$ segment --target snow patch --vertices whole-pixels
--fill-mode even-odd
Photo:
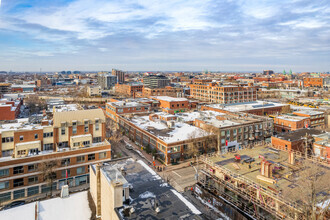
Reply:
[[[199,199],[202,203],[206,205],[210,208],[212,209],[219,214],[225,219],[227,220],[231,220],[229,217],[220,211],[215,207],[211,204],[203,200],[203,199],[198,196],[197,195],[197,199]]]
[[[139,195],[139,198],[145,199],[148,198],[155,198],[156,197],[154,193],[147,191]]]
[[[168,183],[163,183],[159,185],[161,186],[159,187],[169,187]]]
[[[185,204],[193,213],[194,214],[198,215],[202,214],[196,207],[185,198],[179,193],[175,190],[171,189],[171,190],[175,196],[176,195],[184,204],[185,202]]]

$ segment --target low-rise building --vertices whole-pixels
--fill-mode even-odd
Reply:
[[[160,96],[180,97],[182,97],[184,96],[183,88],[179,88],[167,86],[163,88],[151,88],[143,87],[142,92],[142,97]]]
[[[293,114],[299,116],[304,117],[308,117],[310,120],[310,127],[313,128],[325,128],[325,116],[324,112],[319,111],[307,110],[303,110],[299,111],[293,112]]]
[[[197,101],[189,100],[185,98],[178,98],[166,96],[154,96],[150,98],[160,102],[160,106],[158,107],[162,108],[163,111],[171,114],[179,112],[183,112],[189,110],[196,109],[197,107]]]
[[[18,116],[20,113],[20,109],[23,101],[21,99],[17,99],[12,101],[7,99],[1,99],[0,102],[0,121],[3,120],[15,120]]]
[[[292,115],[281,115],[274,117],[274,127],[275,131],[279,133],[283,132],[294,131],[299,129],[306,128],[310,127],[311,123],[310,118],[306,117],[302,117],[294,115],[290,114]]]
[[[139,83],[131,83],[129,84],[116,84],[115,87],[115,92],[120,95],[123,95],[130,96],[134,97],[136,93],[141,93],[143,88],[143,84]]]
[[[304,87],[315,87],[322,88],[323,86],[323,78],[311,78],[307,77],[306,79],[305,77],[303,83]]]
[[[324,134],[314,135],[314,139],[313,150],[315,156],[327,160],[328,163],[330,163],[330,133],[322,133]]]
[[[87,88],[87,92],[88,96],[101,96],[101,88],[98,86],[88,86]]]

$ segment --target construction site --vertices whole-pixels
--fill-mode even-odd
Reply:
[[[223,154],[212,154],[200,156],[200,159],[204,164],[199,176],[195,189],[196,194],[217,208],[221,211],[229,204],[234,207],[248,219],[313,219],[309,217],[315,215],[319,219],[329,219],[330,194],[328,180],[330,179],[329,164],[306,157],[300,153],[283,151],[275,149],[270,146],[256,146],[252,148],[248,148]],[[245,219],[234,214],[229,217],[236,219]]]

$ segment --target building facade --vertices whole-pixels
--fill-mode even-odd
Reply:
[[[163,88],[170,85],[170,81],[166,76],[158,75],[152,75],[148,76],[144,76],[143,79],[143,83],[146,88]]]
[[[120,83],[125,83],[125,72],[120,70],[112,69],[112,75],[117,77],[117,83],[122,84]]]

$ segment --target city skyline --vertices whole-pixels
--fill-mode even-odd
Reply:
[[[148,0],[130,1],[55,0],[51,2],[43,0],[17,1],[1,0],[0,5],[0,70],[27,71],[39,71],[40,67],[44,71],[77,70],[85,71],[117,68],[129,71],[140,70],[155,70],[164,71],[168,70],[187,71],[215,70],[224,71],[254,71],[266,69],[272,69],[277,72],[291,69],[295,72],[313,71],[320,72],[328,72],[330,56],[330,35],[329,20],[330,4],[326,1],[309,2],[304,0],[288,1],[224,1],[216,3],[209,1],[152,1]]]

